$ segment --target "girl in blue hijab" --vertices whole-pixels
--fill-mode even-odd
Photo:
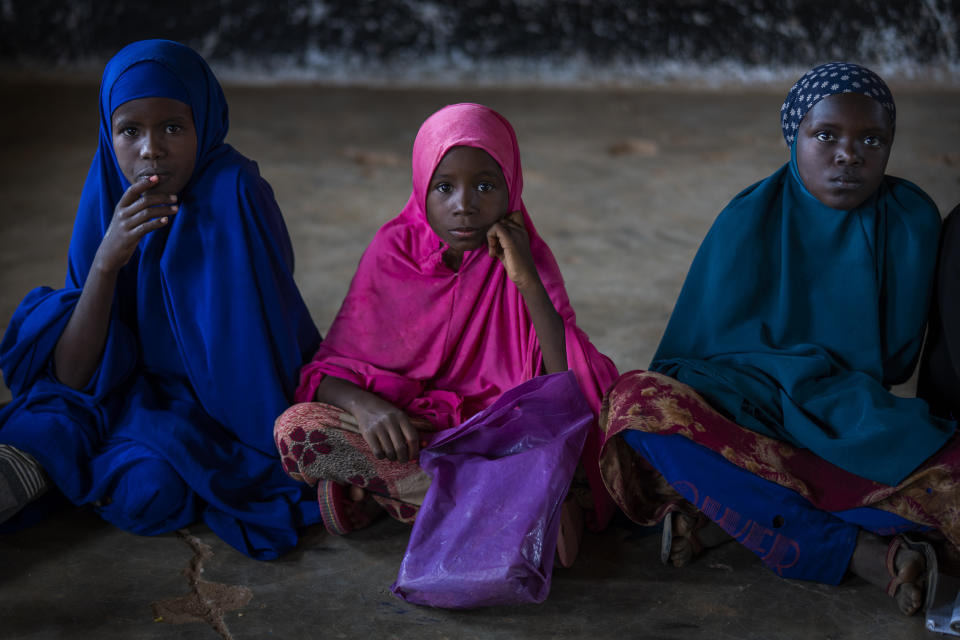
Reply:
[[[19,305],[0,345],[0,366],[14,399],[0,414],[0,518],[8,518],[52,484],[77,505],[92,504],[104,519],[128,531],[150,536],[180,528],[201,518],[225,541],[253,558],[270,559],[296,546],[298,527],[318,521],[317,502],[282,472],[272,440],[272,420],[289,405],[299,366],[317,349],[320,338],[294,282],[292,246],[271,189],[254,163],[223,142],[228,130],[228,111],[221,87],[204,60],[187,46],[164,40],[148,40],[126,46],[106,66],[101,83],[99,144],[83,189],[70,245],[66,281],[63,289],[36,288]]]
[[[604,458],[608,486],[628,515],[648,524],[664,517],[663,559],[681,566],[704,547],[735,537],[781,576],[837,583],[849,569],[886,589],[904,613],[913,614],[931,596],[935,562],[930,546],[909,536],[879,537],[933,526],[944,529],[954,545],[960,540],[958,491],[947,497],[933,491],[930,468],[958,489],[960,464],[929,467],[931,456],[950,448],[956,424],[933,416],[923,400],[896,397],[888,389],[909,379],[919,355],[930,298],[940,219],[934,203],[914,184],[884,174],[897,120],[893,98],[885,83],[870,70],[848,63],[830,63],[811,70],[793,86],[780,112],[791,160],[772,175],[739,193],[719,215],[698,252],[649,371],[625,374],[609,393]]]

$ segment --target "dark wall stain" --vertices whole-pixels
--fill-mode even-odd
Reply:
[[[899,69],[914,76],[931,67],[956,70],[960,63],[959,45],[960,0],[931,0],[838,2],[833,0],[462,0],[456,3],[421,0],[172,0],[162,3],[86,0],[0,0],[0,62],[8,68],[97,68],[126,42],[149,37],[165,37],[182,41],[201,51],[211,62],[237,70],[298,72],[316,78],[368,71],[376,75],[425,78],[442,83],[446,72],[460,79],[505,62],[522,69],[565,70],[588,78],[590,69],[611,69],[614,75],[670,63],[769,69],[808,67],[827,60],[844,59]]]

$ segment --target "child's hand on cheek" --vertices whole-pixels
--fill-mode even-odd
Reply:
[[[498,259],[502,262],[509,278],[522,290],[540,281],[531,252],[529,235],[524,224],[522,212],[515,211],[508,214],[498,222],[491,227],[487,234],[489,255]]]
[[[169,217],[175,214],[178,208],[176,195],[164,194],[146,194],[158,181],[158,176],[149,176],[133,183],[125,192],[116,206],[109,226],[100,244],[94,262],[96,268],[105,272],[116,273],[130,260],[141,238],[148,233],[169,224]]]

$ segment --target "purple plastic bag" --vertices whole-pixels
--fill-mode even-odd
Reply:
[[[502,394],[492,405],[458,427],[440,433],[420,454],[420,465],[433,479],[416,519],[393,592],[410,603],[449,608],[462,608],[544,601],[549,592],[562,506],[593,418],[572,371],[534,378]]]

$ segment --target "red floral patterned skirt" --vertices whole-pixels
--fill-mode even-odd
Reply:
[[[397,520],[412,524],[430,483],[430,478],[414,460],[404,463],[374,458],[371,450],[359,432],[351,415],[336,407],[325,403],[310,402],[293,405],[275,421],[274,438],[282,459],[283,468],[291,478],[315,486],[320,479],[362,487]]]
[[[728,461],[760,477],[795,491],[816,507],[826,511],[839,511],[860,507],[872,507],[896,514],[910,521],[936,528],[951,544],[953,554],[960,545],[960,438],[956,435],[934,455],[896,486],[884,485],[852,474],[818,457],[811,452],[741,427],[716,411],[692,388],[667,376],[648,371],[632,371],[622,375],[607,393],[599,420],[605,439],[601,449],[601,471],[608,490],[627,515],[637,523],[653,525],[673,508],[690,508],[674,488],[618,435],[630,428],[660,434],[679,434],[722,455]]]

